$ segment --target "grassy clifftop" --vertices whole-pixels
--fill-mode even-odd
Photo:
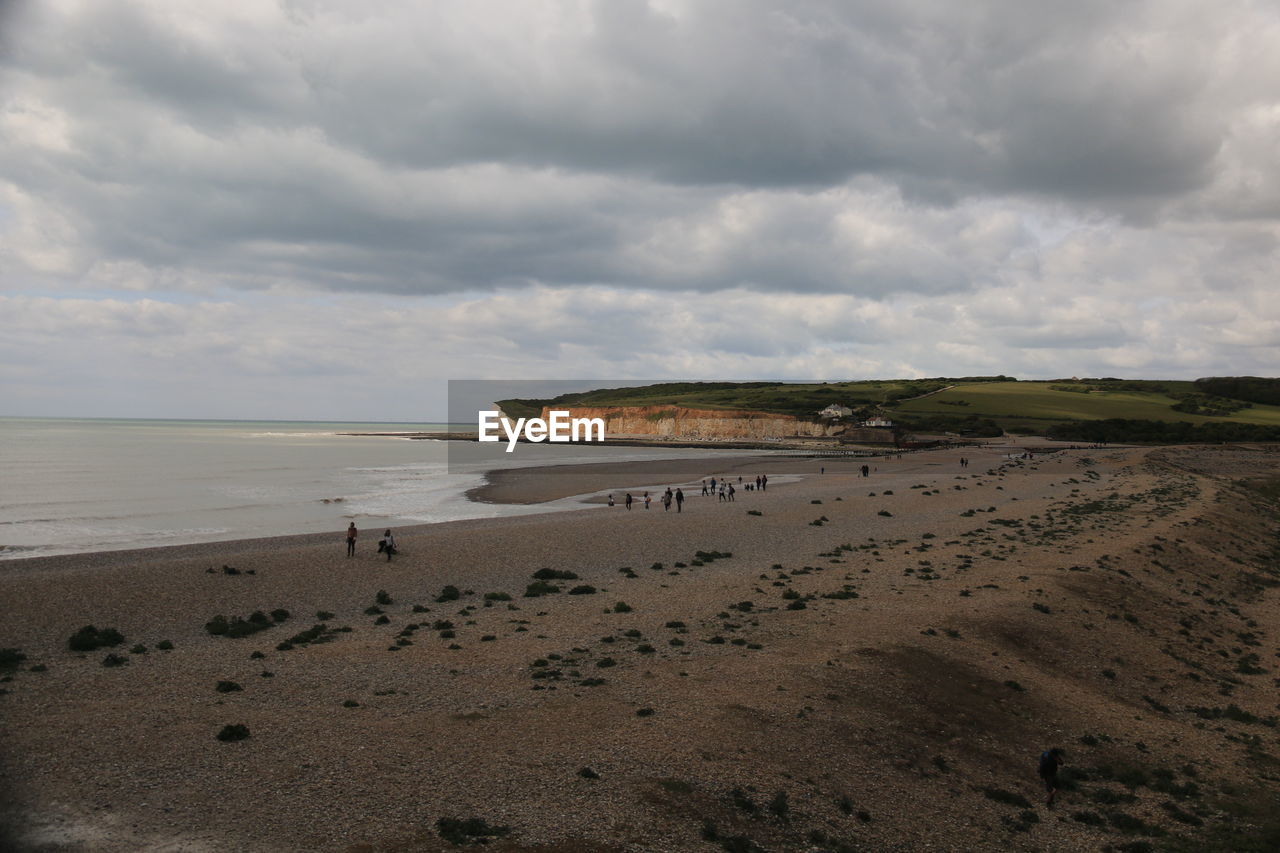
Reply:
[[[1280,427],[1280,407],[1202,393],[1197,383],[1180,381],[1111,380],[1086,381],[1002,382],[975,384],[957,384],[931,395],[903,402],[894,409],[902,416],[971,415],[994,420],[1007,430],[1040,432],[1050,425],[1060,422],[1123,419],[1200,424],[1228,422]]]
[[[998,434],[1000,430],[1042,434],[1063,423],[1119,420],[1204,425],[1233,423],[1280,429],[1280,406],[1269,402],[1280,397],[1280,379],[1237,377],[1182,381],[1106,379],[1019,381],[1007,376],[978,377],[907,379],[814,383],[754,382],[687,382],[595,390],[547,399],[504,400],[499,403],[510,416],[535,416],[544,405],[583,406],[634,406],[667,405],[706,409],[762,411],[811,418],[831,403],[847,406],[859,414],[879,413],[923,430],[973,432],[979,424],[983,434]]]
[[[603,389],[562,395],[547,399],[514,399],[497,401],[507,414],[518,417],[537,415],[545,405],[582,406],[633,406],[670,405],[701,409],[750,410],[809,417],[831,404],[845,405],[853,408],[880,407],[942,389],[958,382],[977,384],[987,381],[1009,381],[1009,377],[985,377],[878,380],[818,383],[751,382],[676,382],[634,387]]]

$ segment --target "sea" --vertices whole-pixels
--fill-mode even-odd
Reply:
[[[582,508],[579,496],[530,506],[478,503],[465,498],[466,491],[485,482],[485,471],[491,468],[659,459],[677,456],[742,455],[742,451],[593,446],[521,445],[516,453],[466,462],[449,454],[448,441],[358,433],[442,433],[450,428],[445,424],[299,422],[293,421],[156,420],[0,417],[0,560],[341,530],[353,519],[361,529]]]

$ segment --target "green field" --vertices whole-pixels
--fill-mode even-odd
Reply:
[[[1125,390],[1093,390],[1086,392],[1058,390],[1054,387],[1084,387],[1086,383],[1019,381],[1013,382],[959,384],[933,394],[899,404],[891,410],[907,417],[928,415],[975,416],[994,420],[1006,429],[1017,427],[1039,429],[1050,423],[1077,420],[1100,420],[1114,418],[1185,422],[1198,424],[1228,421],[1280,427],[1280,407],[1256,404],[1224,416],[1207,416],[1176,411],[1170,408],[1179,401],[1174,395],[1194,392],[1195,386],[1189,381],[1125,381]]]

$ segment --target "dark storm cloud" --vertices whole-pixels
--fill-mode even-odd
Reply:
[[[755,0],[364,4],[301,1],[282,3],[31,2],[5,19],[18,34],[3,57],[0,176],[8,249],[0,260],[9,276],[48,276],[80,286],[126,274],[132,288],[294,287],[424,295],[540,283],[690,290],[960,294],[1021,277],[1039,265],[1035,218],[1057,228],[1116,220],[1156,230],[1199,218],[1257,217],[1274,208],[1277,187],[1266,141],[1274,127],[1276,62],[1264,48],[1280,30],[1275,10],[1263,4],[1130,3],[770,2]],[[1266,242],[1262,231],[1219,235],[1220,247]]]

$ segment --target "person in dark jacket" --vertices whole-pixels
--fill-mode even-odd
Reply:
[[[1046,803],[1046,807],[1052,807],[1058,788],[1057,772],[1063,763],[1063,754],[1060,748],[1051,748],[1041,754],[1038,767],[1038,774],[1042,780],[1048,793]]]

